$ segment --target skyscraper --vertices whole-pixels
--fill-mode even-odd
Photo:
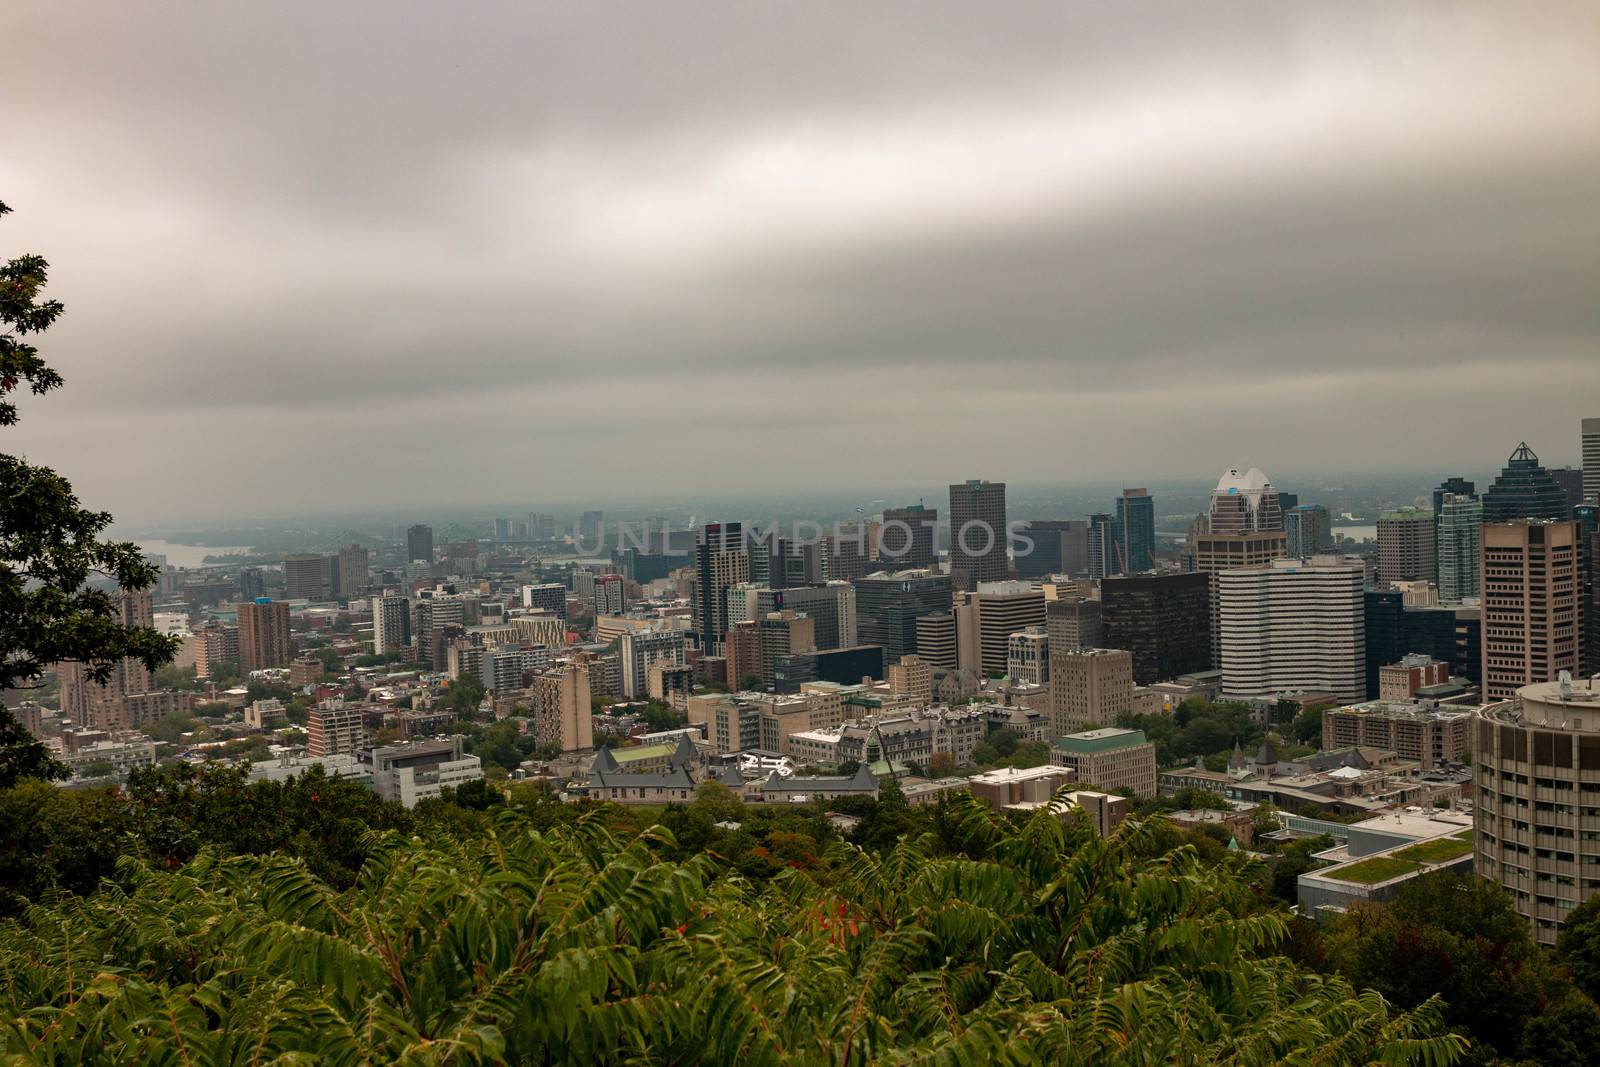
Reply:
[[[950,562],[952,580],[956,588],[968,591],[975,590],[979,581],[999,581],[1009,577],[1007,515],[1004,483],[973,479],[949,486],[951,534]]]
[[[1479,595],[1480,529],[1482,522],[1482,503],[1474,497],[1450,493],[1437,497],[1439,509],[1436,513],[1436,547],[1439,599],[1442,605],[1455,605]]]
[[[921,502],[902,508],[884,509],[877,556],[878,560],[899,569],[932,567],[936,561],[935,538],[938,516],[937,509],[927,508]]]
[[[1560,520],[1569,518],[1566,495],[1559,484],[1539,463],[1537,455],[1523,441],[1510,456],[1506,466],[1483,496],[1483,514],[1485,523],[1507,522],[1519,519]]]
[[[265,586],[263,574],[259,567],[242,567],[238,575],[238,587],[240,600],[252,600],[265,594]]]
[[[1440,513],[1443,498],[1448,495],[1461,495],[1474,499],[1478,499],[1474,482],[1457,476],[1451,476],[1443,481],[1432,493],[1433,509],[1436,516]]]
[[[1422,581],[1431,582],[1437,580],[1435,516],[1414,506],[1381,513],[1377,522],[1378,562],[1378,579],[1386,583]]]
[[[1364,568],[1360,561],[1321,555],[1305,561],[1279,559],[1265,566],[1226,571],[1218,576],[1221,663],[1224,696],[1239,698],[1266,697],[1285,691],[1326,691],[1339,701],[1356,702],[1365,694]]]
[[[1021,528],[1018,541],[1018,553],[1013,561],[1018,577],[1032,579],[1064,574],[1082,577],[1088,574],[1088,524],[1082,520],[1030,520]],[[1022,537],[1031,542],[1031,547],[1023,544]]]
[[[289,622],[289,607],[287,603],[263,597],[251,602],[241,603],[238,608],[239,667],[245,677],[252,671],[272,667],[288,667],[290,659],[291,645]]]
[[[724,636],[727,630],[727,588],[750,579],[750,555],[740,522],[705,524],[695,550],[695,569],[692,593],[692,613],[697,641],[702,652],[707,655],[721,655]]]
[[[1088,522],[1088,577],[1099,580],[1123,572],[1121,547],[1114,517],[1107,513],[1090,515]]]
[[[1600,418],[1584,418],[1581,424],[1581,451],[1584,476],[1584,496],[1586,501],[1600,503]]]
[[[410,603],[405,596],[388,594],[373,597],[371,602],[373,619],[373,652],[377,655],[408,651],[412,643]]]
[[[1521,686],[1555,680],[1561,670],[1579,672],[1580,610],[1581,581],[1579,571],[1577,522],[1520,519],[1508,522],[1486,522],[1481,529],[1481,546],[1483,694],[1484,700],[1509,700]]]
[[[1231,535],[1283,530],[1283,523],[1280,496],[1261,469],[1253,468],[1243,475],[1236,469],[1230,469],[1223,474],[1212,493],[1210,511],[1210,534],[1215,535]]]
[[[283,567],[285,578],[284,596],[289,599],[324,600],[333,596],[337,557],[302,553],[283,556]]]
[[[59,662],[54,667],[60,685],[59,700],[60,709],[75,726],[95,725],[101,720],[96,708],[120,703],[127,696],[148,693],[153,687],[152,674],[141,660],[129,657],[116,661],[104,684],[89,678],[89,664],[73,661]],[[120,592],[115,600],[116,624],[125,628],[147,628],[153,625],[153,598],[149,589]]]
[[[1136,574],[1151,570],[1154,564],[1155,534],[1154,501],[1146,488],[1125,489],[1117,501],[1116,522],[1121,550],[1121,565],[1118,572]]]
[[[433,563],[434,553],[433,531],[431,527],[423,524],[416,524],[407,529],[407,560],[413,562]]]
[[[370,574],[368,549],[353,543],[339,551],[338,558],[336,595],[347,600],[364,592],[367,588]]]
[[[1130,651],[1134,680],[1141,686],[1211,669],[1210,575],[1197,572],[1116,576],[1102,582],[1100,608],[1104,631],[1096,644]]]
[[[883,647],[885,662],[898,662],[901,656],[920,653],[917,644],[917,621],[920,616],[950,614],[953,605],[951,577],[924,570],[878,572],[855,581],[858,639],[861,644],[873,644]]]
[[[980,584],[972,599],[977,608],[981,663],[983,672],[991,675],[1004,674],[1007,667],[1010,635],[1046,623],[1046,604],[1044,592],[1021,580]]]
[[[1302,559],[1325,552],[1332,547],[1331,521],[1327,509],[1322,505],[1305,504],[1296,506],[1284,512],[1284,523],[1286,554],[1288,558]]]
[[[1057,737],[1099,727],[1114,726],[1119,716],[1131,711],[1134,684],[1131,655],[1127,651],[1096,648],[1074,648],[1057,651],[1052,645],[1049,649],[1049,673],[1048,688],[1051,732]]]

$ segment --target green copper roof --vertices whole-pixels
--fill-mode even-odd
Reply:
[[[1114,751],[1146,743],[1146,737],[1143,730],[1127,730],[1108,727],[1065,736],[1058,739],[1056,746],[1060,751],[1080,755],[1086,755]]]

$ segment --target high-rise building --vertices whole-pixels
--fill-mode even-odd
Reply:
[[[129,657],[116,661],[104,682],[97,682],[90,677],[88,664],[75,661],[66,661],[55,664],[54,669],[58,679],[60,710],[74,726],[91,726],[105,720],[106,715],[97,709],[114,707],[128,697],[149,692],[154,688],[151,672],[141,660]],[[153,598],[149,589],[120,591],[114,603],[116,624],[124,628],[150,628],[153,624]]]
[[[1117,576],[1102,582],[1100,608],[1104,628],[1097,644],[1131,652],[1135,683],[1147,685],[1211,669],[1211,581],[1207,573],[1176,573]]]
[[[547,611],[561,618],[566,618],[568,589],[560,583],[542,583],[522,586],[522,603],[525,608]]]
[[[1480,529],[1482,522],[1482,502],[1471,496],[1447,493],[1439,497],[1439,509],[1436,513],[1436,546],[1439,601],[1445,605],[1456,605],[1479,595]]]
[[[339,557],[302,553],[283,556],[283,566],[285,578],[285,597],[289,599],[302,599],[317,601],[330,599],[335,593]]]
[[[1007,671],[1010,635],[1044,625],[1046,618],[1046,604],[1044,592],[1023,581],[981,582],[971,601],[976,604],[978,617],[981,668],[986,675],[1002,675]]]
[[[616,574],[597,575],[594,582],[593,605],[595,615],[620,615],[626,611],[627,605],[625,585],[623,576]]]
[[[564,753],[592,748],[593,736],[589,673],[585,665],[573,662],[566,662],[534,675],[531,690],[534,731],[537,744],[554,746]]]
[[[1529,920],[1539,943],[1552,946],[1571,910],[1600,890],[1600,880],[1586,875],[1600,869],[1600,840],[1593,832],[1575,828],[1590,824],[1591,816],[1578,814],[1593,804],[1595,783],[1600,780],[1600,691],[1589,678],[1576,682],[1551,681],[1518,687],[1511,696],[1480,711],[1474,724],[1475,873],[1504,887],[1518,911]]]
[[[1101,601],[1068,594],[1046,604],[1046,626],[1050,647],[1064,649],[1101,647],[1102,643],[1103,622]]]
[[[239,664],[241,673],[248,676],[251,671],[272,667],[288,667],[291,657],[291,646],[288,603],[264,598],[238,604]]]
[[[334,595],[346,600],[360,595],[367,590],[370,576],[369,553],[367,549],[359,545],[352,543],[341,550],[337,557],[337,584]]]
[[[928,568],[936,563],[935,537],[938,519],[937,509],[927,508],[921,502],[901,508],[884,509],[877,556],[879,561],[897,569]]]
[[[1131,712],[1134,685],[1131,654],[1126,651],[1094,648],[1073,648],[1058,650],[1052,644],[1049,649],[1049,702],[1052,733],[1058,737],[1084,730],[1115,725],[1118,716]]]
[[[1114,517],[1108,513],[1098,513],[1089,516],[1087,538],[1088,564],[1088,577],[1099,580],[1124,572],[1123,559],[1119,535]]]
[[[871,570],[878,551],[878,528],[876,522],[840,523],[824,538],[826,579],[849,581],[863,576]]]
[[[728,589],[728,623],[758,619],[774,611],[791,610],[807,615],[814,621],[816,646],[820,651],[857,645],[858,633],[855,586],[847,582],[835,581],[817,586],[805,586],[775,589],[753,583],[738,584]]]
[[[1296,506],[1284,512],[1284,527],[1287,558],[1302,559],[1327,552],[1332,546],[1331,520],[1327,509],[1322,505],[1305,504]]]
[[[1548,469],[1548,473],[1562,490],[1566,501],[1567,512],[1564,518],[1570,518],[1574,509],[1582,504],[1584,499],[1584,471],[1580,468],[1561,467]]]
[[[658,665],[678,666],[686,663],[686,642],[684,632],[676,629],[653,628],[624,632],[618,639],[621,673],[622,695],[630,699],[642,698],[646,694],[650,667]]]
[[[503,542],[511,539],[513,534],[513,521],[508,517],[496,517],[493,523],[494,537],[497,542]]]
[[[245,567],[240,569],[238,576],[238,591],[240,600],[252,600],[265,594],[265,585],[263,573],[259,567]]]
[[[692,596],[692,612],[699,649],[706,655],[722,655],[723,637],[727,630],[727,588],[750,579],[750,555],[740,522],[705,524],[695,550],[695,569]]]
[[[1600,673],[1600,503],[1587,502],[1576,508],[1574,518],[1580,543],[1580,563],[1582,630],[1583,646],[1581,658],[1582,674],[1587,677]]]
[[[407,529],[407,561],[432,563],[434,558],[434,544],[432,527],[424,524],[415,524]]]
[[[1234,535],[1268,531],[1283,531],[1283,521],[1280,494],[1259,468],[1252,468],[1246,474],[1232,468],[1224,473],[1212,493],[1209,519],[1211,535]]]
[[[902,656],[897,663],[891,664],[886,669],[886,679],[892,692],[904,694],[913,697],[917,705],[923,707],[930,705],[933,699],[933,666],[918,655]]]
[[[309,710],[307,725],[307,751],[313,758],[337,755],[352,755],[366,744],[366,730],[359,705],[347,704],[342,698],[323,700]]]
[[[410,604],[406,597],[393,594],[373,596],[371,603],[373,619],[373,652],[377,655],[408,651],[412,642]]]
[[[1578,673],[1581,630],[1578,524],[1572,521],[1522,520],[1487,523],[1481,528],[1482,682],[1484,700],[1509,700],[1522,686],[1555,680],[1562,670]]]
[[[1506,466],[1483,496],[1483,521],[1490,523],[1506,522],[1519,519],[1560,520],[1569,518],[1566,495],[1559,484],[1539,463],[1537,455],[1523,441],[1510,456]]]
[[[1006,483],[973,479],[949,486],[951,535],[950,562],[951,577],[955,588],[970,591],[976,589],[978,582],[1004,580],[1009,577]]]
[[[1031,520],[1023,525],[1019,532],[1017,554],[1013,562],[1018,578],[1039,579],[1061,574],[1083,577],[1088,575],[1089,560],[1088,525],[1084,520]]]
[[[1277,560],[1269,565],[1225,571],[1218,576],[1221,663],[1224,696],[1239,698],[1268,697],[1287,691],[1323,691],[1344,702],[1358,702],[1365,694],[1364,568],[1359,560],[1321,555],[1306,561]]]
[[[959,660],[956,617],[952,611],[927,615],[916,618],[914,630],[916,657],[934,669],[953,671],[959,667]]]
[[[582,513],[579,520],[576,531],[582,546],[592,551],[597,550],[601,542],[603,531],[603,512],[598,510],[590,510]]]
[[[1024,631],[1012,633],[1009,637],[1006,674],[1013,684],[1041,686],[1047,682],[1049,675],[1048,650],[1048,638],[1045,626],[1033,626]]]
[[[923,570],[880,572],[856,580],[857,631],[860,643],[881,646],[886,662],[897,662],[901,656],[921,653],[917,643],[917,620],[924,615],[950,614],[953,605],[951,576]]]
[[[1387,584],[1402,582],[1431,582],[1437,579],[1435,515],[1412,506],[1381,513],[1377,523],[1378,561],[1378,579]]]
[[[1422,607],[1406,605],[1403,591],[1387,589],[1366,589],[1363,594],[1365,626],[1365,686],[1367,699],[1377,699],[1381,691],[1381,671],[1384,666],[1399,661],[1409,654],[1423,654],[1449,663],[1451,675],[1479,682],[1482,668],[1481,611],[1477,606],[1442,606]]]
[[[1586,501],[1600,503],[1600,418],[1583,418],[1581,425],[1581,452],[1584,475],[1584,496]]]
[[[1117,500],[1116,524],[1121,555],[1119,572],[1136,574],[1151,570],[1154,565],[1155,539],[1155,522],[1154,501],[1146,488],[1125,489]]]
[[[1445,497],[1449,495],[1465,496],[1475,500],[1478,498],[1474,481],[1455,476],[1450,476],[1431,492],[1434,515],[1439,515]]]

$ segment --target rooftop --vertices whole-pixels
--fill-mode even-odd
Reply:
[[[1113,751],[1146,743],[1146,737],[1143,730],[1131,730],[1113,727],[1105,727],[1064,736],[1058,739],[1056,746],[1060,751],[1082,755]]]

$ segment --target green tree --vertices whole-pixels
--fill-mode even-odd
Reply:
[[[653,701],[647,705],[640,718],[650,730],[657,732],[677,729],[684,725],[685,720],[676,710],[663,703]]]
[[[91,679],[105,681],[118,661],[132,657],[155,671],[174,658],[179,642],[150,628],[122,626],[113,593],[90,581],[93,577],[128,592],[148,588],[157,578],[136,544],[100,539],[112,516],[83,509],[69,482],[53,471],[10,455],[0,455],[0,691],[38,687],[48,666],[57,661],[82,661]],[[31,341],[54,323],[63,310],[59,301],[40,299],[47,280],[47,261],[30,253],[0,264],[0,426],[15,425],[20,415],[13,396],[25,385],[37,396],[63,385],[63,378],[44,361]],[[61,778],[66,771],[39,743],[20,728],[10,710],[0,706],[0,788],[29,777]],[[0,217],[11,210],[0,202]]]
[[[1577,987],[1591,998],[1600,997],[1600,896],[1592,896],[1569,913],[1558,935],[1557,953],[1568,968]]]

